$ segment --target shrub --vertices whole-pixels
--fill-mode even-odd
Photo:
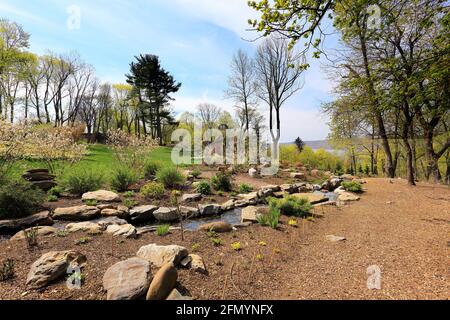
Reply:
[[[211,181],[213,186],[215,190],[227,192],[232,190],[231,177],[227,174],[222,172],[212,177]]]
[[[223,241],[219,238],[211,238],[211,240],[214,246],[219,247],[217,246],[221,246],[222,242]]]
[[[149,182],[141,188],[141,193],[144,197],[149,198],[158,199],[165,195],[165,189],[163,184],[158,182]]]
[[[196,168],[192,170],[191,174],[195,179],[196,177],[196,179],[200,177],[202,172],[198,169]]]
[[[65,231],[61,231],[61,230],[57,232],[56,235],[58,237],[62,238],[67,237],[68,233]]]
[[[281,215],[280,210],[276,205],[277,204],[273,201],[272,200],[269,204],[269,211],[267,214],[263,215],[259,215],[257,216],[257,220],[259,224],[264,226],[268,226],[274,229],[278,228],[280,215]]]
[[[235,242],[231,244],[232,249],[236,251],[238,251],[242,250],[242,247],[240,242]]]
[[[144,168],[144,178],[148,180],[153,179],[155,176],[157,172],[162,166],[160,162],[154,161],[149,161],[145,163]]]
[[[70,173],[63,182],[63,184],[69,192],[77,195],[81,195],[87,192],[99,190],[104,182],[103,175],[97,172],[90,170],[78,170]]]
[[[129,168],[125,167],[121,167],[117,169],[117,171],[113,173],[111,180],[111,186],[114,190],[121,191],[127,191],[130,186],[131,185],[137,181],[137,176],[135,172]]]
[[[276,199],[272,198],[268,201],[278,208],[282,214],[289,216],[293,216],[302,217],[306,216],[313,207],[307,198],[298,198],[294,196],[287,196],[281,199]]]
[[[165,224],[167,225],[162,225],[158,226],[156,230],[156,234],[159,236],[164,236],[168,234],[170,229],[170,225]]]
[[[58,198],[59,197],[60,197],[63,192],[63,190],[60,186],[56,186],[52,188],[47,192],[48,197],[49,196],[54,196]]]
[[[362,190],[362,186],[359,182],[355,182],[354,181],[350,182],[343,182],[342,185],[345,190],[348,191],[356,193],[362,193],[363,189]]]
[[[196,187],[196,192],[201,194],[203,195],[207,195],[211,194],[211,186],[208,181],[200,181]]]
[[[55,195],[48,195],[47,200],[49,202],[56,202],[58,201],[58,197]]]
[[[34,247],[38,245],[38,228],[36,227],[34,227],[23,231],[25,236],[25,238],[28,248],[30,248]]]
[[[239,192],[242,194],[246,194],[252,192],[253,188],[249,185],[244,183],[239,186]]]
[[[124,193],[124,197],[127,198],[131,198],[135,196],[135,195],[134,191],[128,191]]]
[[[14,277],[15,273],[14,268],[14,262],[12,259],[8,259],[3,262],[2,263],[0,267],[0,282],[8,280]]]
[[[35,213],[41,206],[45,199],[45,193],[39,189],[35,188],[28,182],[21,180],[9,182],[0,185],[0,219],[21,218]]]
[[[125,207],[129,208],[129,209],[134,207],[135,205],[136,207],[137,202],[134,200],[129,198],[125,198],[127,199],[124,199],[123,204]]]
[[[181,185],[185,182],[185,178],[176,168],[172,167],[167,167],[161,169],[157,171],[156,176],[158,181],[163,184],[166,188],[175,188]]]

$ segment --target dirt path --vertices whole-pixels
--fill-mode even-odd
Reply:
[[[386,179],[371,179],[367,186],[368,190],[359,202],[353,203],[340,211],[332,210],[318,223],[310,231],[307,237],[298,243],[298,258],[282,268],[279,273],[279,281],[286,285],[280,287],[271,298],[280,299],[444,299],[450,298],[450,191],[449,187],[420,184],[416,187],[408,187],[403,180],[394,180],[392,184]],[[381,290],[367,290],[367,267],[377,265],[381,270]],[[346,236],[346,242],[332,243],[325,240],[325,235]]]

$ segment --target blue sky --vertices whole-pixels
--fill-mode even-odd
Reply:
[[[77,51],[84,60],[95,67],[98,76],[101,80],[116,83],[124,82],[130,63],[135,55],[142,53],[149,53],[159,55],[163,66],[172,73],[177,80],[183,83],[181,90],[175,95],[174,110],[178,113],[187,110],[193,111],[198,103],[208,101],[216,104],[226,110],[233,112],[233,102],[225,99],[223,93],[226,88],[230,62],[233,54],[240,48],[251,54],[255,51],[257,43],[243,40],[256,38],[254,33],[247,31],[247,19],[255,16],[255,12],[246,6],[247,0],[106,0],[91,1],[85,0],[0,0],[0,16],[20,23],[31,35],[31,51],[42,54],[49,50],[58,53]],[[296,96],[287,102],[282,111],[282,141],[289,142],[299,136],[306,140],[325,139],[328,133],[327,119],[319,112],[320,104],[331,99],[330,94],[332,87],[321,67],[321,62],[310,60],[311,68],[305,74],[305,86]],[[67,27],[68,9],[73,4],[81,9],[81,23],[79,29],[71,30]],[[261,105],[262,111],[266,107]]]

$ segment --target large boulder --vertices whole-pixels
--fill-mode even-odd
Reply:
[[[105,190],[97,190],[99,191],[83,193],[82,198],[83,201],[95,200],[99,202],[116,202],[120,201],[120,198],[118,194],[114,192]]]
[[[154,217],[159,221],[162,222],[171,222],[178,221],[180,217],[179,213],[177,208],[171,207],[162,207],[153,212]]]
[[[203,231],[210,231],[210,230],[215,232],[222,233],[231,232],[232,230],[232,226],[228,223],[224,221],[215,221],[217,222],[213,222],[205,224],[200,226],[198,230]]]
[[[131,300],[139,298],[145,295],[148,290],[152,278],[150,264],[146,260],[134,257],[124,261],[119,262],[108,268],[103,277],[103,287],[107,292],[107,300]]]
[[[174,288],[176,284],[178,277],[177,269],[175,267],[172,263],[167,263],[161,267],[155,275],[150,285],[146,298],[148,300],[164,300],[171,292]]]
[[[352,201],[356,201],[360,200],[360,197],[352,193],[348,192],[341,192],[338,197],[338,202],[345,202]]]
[[[66,224],[65,231],[71,233],[82,231],[80,232],[95,233],[100,233],[102,232],[102,228],[98,223],[88,222],[80,222],[78,223],[71,223],[67,225]]]
[[[67,273],[68,268],[82,267],[86,262],[86,257],[78,252],[72,251],[52,251],[41,256],[38,260],[33,263],[27,276],[26,285],[32,289],[38,289],[46,286],[50,283],[64,277]]]
[[[202,197],[202,194],[198,193],[194,193],[196,194],[183,194],[181,198],[181,202],[185,203],[188,202],[193,202],[200,201]]]
[[[298,198],[306,198],[312,204],[316,204],[328,201],[329,200],[324,194],[318,193],[297,193],[292,195]]]
[[[10,234],[30,227],[39,226],[50,226],[55,223],[50,215],[49,211],[44,211],[24,218],[16,219],[0,220],[0,234]]]
[[[221,211],[221,206],[217,204],[208,204],[206,205],[199,205],[199,210],[200,216],[212,216],[219,215]]]
[[[92,220],[100,216],[100,211],[97,207],[84,205],[80,206],[69,207],[63,208],[58,208],[54,210],[52,217],[56,220],[79,221],[83,221]]]
[[[135,207],[130,210],[129,215],[132,221],[136,223],[138,223],[152,221],[155,219],[154,214],[153,214],[158,208],[157,206],[149,205],[144,205],[136,207]]]
[[[16,241],[23,240],[27,237],[26,236],[25,232],[28,232],[33,230],[36,231],[38,237],[48,236],[56,234],[58,231],[58,229],[53,227],[47,226],[38,226],[40,227],[35,227],[26,229],[15,234],[10,240],[11,241]]]
[[[342,179],[336,178],[332,178],[328,180],[323,184],[322,184],[321,188],[328,191],[332,191],[331,192],[340,187],[343,181]]]
[[[109,225],[106,230],[106,232],[113,235],[114,236],[121,236],[125,238],[136,238],[137,236],[137,230],[134,226],[130,224],[126,224],[122,225],[112,224],[114,225]]]
[[[167,263],[172,263],[176,266],[180,261],[188,255],[188,252],[186,248],[177,245],[159,246],[155,244],[152,244],[141,247],[137,252],[137,256],[148,261],[156,267],[161,267]]]

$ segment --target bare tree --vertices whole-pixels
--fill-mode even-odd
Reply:
[[[203,103],[198,105],[197,110],[198,110],[198,114],[203,123],[206,128],[211,129],[213,128],[220,116],[222,112],[221,113],[221,108],[216,106],[216,105],[208,103]]]
[[[306,66],[306,59],[304,54],[299,54],[289,49],[288,41],[284,39],[269,37],[258,47],[255,64],[256,68],[256,75],[258,87],[258,97],[262,100],[269,106],[269,127],[275,151],[279,142],[281,129],[280,112],[281,108],[287,100],[302,88],[301,80],[301,76]]]

